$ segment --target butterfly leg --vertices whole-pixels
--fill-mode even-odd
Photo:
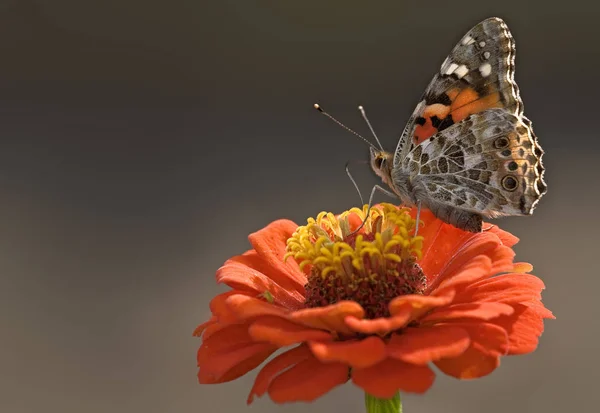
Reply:
[[[365,218],[359,227],[349,235],[353,235],[359,231],[365,224],[369,216],[370,210],[372,206],[372,203],[375,192],[378,190],[383,193],[393,198],[397,198],[397,195],[392,192],[389,191],[378,185],[375,185],[372,189],[370,194],[367,211],[365,217]]]
[[[416,220],[415,227],[414,236],[416,236],[418,235],[419,223],[421,208],[421,201],[418,201],[417,206]]]
[[[361,203],[361,205],[364,205],[364,201],[359,187],[358,186],[351,173],[349,168],[351,163],[358,164],[356,163],[365,164],[369,162],[362,160],[353,160],[355,161],[350,161],[346,162],[345,169],[348,176],[357,191],[358,192]]]

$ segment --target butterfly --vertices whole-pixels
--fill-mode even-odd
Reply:
[[[499,18],[488,18],[475,26],[457,43],[429,84],[406,126],[393,153],[371,146],[370,163],[373,170],[392,191],[376,186],[379,190],[399,198],[403,204],[418,207],[417,222],[422,207],[429,209],[438,219],[467,231],[481,232],[483,218],[531,215],[540,199],[547,192],[542,161],[543,152],[533,131],[531,123],[523,114],[523,105],[515,79],[515,42],[505,22]]]

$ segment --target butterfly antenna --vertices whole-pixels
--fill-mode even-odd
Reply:
[[[318,104],[314,104],[314,108],[324,115],[349,132],[353,134],[365,142],[370,146],[375,148],[375,146],[368,140],[361,135],[356,132],[340,122],[328,113],[323,110]]]
[[[384,151],[383,147],[378,138],[369,120],[363,107],[364,106],[359,106],[358,108],[361,113],[363,118],[367,124],[370,130],[381,150],[381,151],[385,152]]]

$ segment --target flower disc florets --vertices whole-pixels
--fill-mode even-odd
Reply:
[[[316,219],[309,218],[306,226],[300,226],[288,241],[286,258],[293,257],[307,274],[306,295],[306,307],[320,307],[346,300],[351,300],[360,304],[365,310],[367,318],[389,317],[388,303],[396,296],[410,294],[421,294],[426,287],[426,279],[417,261],[421,256],[423,237],[413,235],[416,221],[409,215],[409,210],[389,204],[381,204],[373,207],[369,211],[366,205],[362,209],[354,208],[337,216],[331,213],[321,212]],[[363,227],[358,232],[354,233],[367,216],[368,210],[368,217]]]

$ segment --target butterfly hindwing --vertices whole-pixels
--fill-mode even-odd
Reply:
[[[513,38],[504,21],[498,18],[489,18],[474,26],[457,44],[442,64],[439,70],[430,83],[405,128],[396,149],[393,162],[394,166],[401,165],[402,161],[413,148],[434,134],[440,132],[470,115],[491,108],[503,108],[510,113],[518,116],[522,115],[523,107],[518,88],[514,80],[514,67],[515,45]]]
[[[472,213],[480,216],[495,217],[507,215],[530,215],[541,196],[547,191],[543,178],[544,170],[541,159],[543,154],[528,120],[514,115],[505,109],[489,109],[472,115],[434,135],[414,148],[406,157],[400,170],[409,171],[413,185],[423,201],[434,213],[441,208]]]

